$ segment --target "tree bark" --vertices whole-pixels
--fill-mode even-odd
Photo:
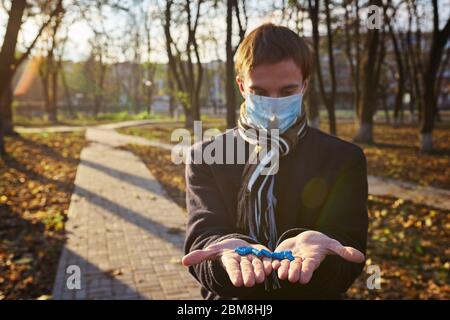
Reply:
[[[204,0],[198,0],[195,15],[192,12],[189,0],[185,0],[184,8],[187,14],[187,19],[186,23],[187,31],[187,37],[186,45],[183,53],[187,57],[186,61],[181,58],[183,54],[177,46],[171,35],[172,10],[173,0],[166,1],[165,13],[164,30],[166,45],[166,49],[169,61],[168,65],[176,87],[176,91],[185,113],[185,127],[193,127],[193,120],[200,120],[200,92],[203,74],[203,68],[201,64],[199,50],[196,35],[200,14],[200,6]],[[195,63],[193,57],[193,56],[195,56]]]
[[[313,127],[318,128],[320,127],[319,106],[319,98],[317,93],[316,84],[316,79],[314,74],[312,74],[311,77],[306,96],[306,111],[309,123],[309,125]]]
[[[420,128],[421,140],[421,151],[426,152],[431,152],[433,147],[432,138],[432,132],[434,127],[434,123],[437,105],[436,78],[443,55],[443,50],[450,37],[450,17],[447,21],[446,24],[442,30],[439,30],[439,13],[437,0],[433,0],[433,29],[432,42],[423,78],[423,94],[421,118]]]
[[[354,21],[350,22],[349,10],[348,8],[351,4],[351,2],[344,2],[345,34],[345,49],[347,58],[350,68],[351,72],[351,76],[353,87],[352,104],[354,109],[357,116],[359,116],[358,103],[360,96],[360,78],[359,74],[360,70],[360,45],[359,16],[359,0],[353,1],[355,8],[355,14]],[[354,31],[354,36],[352,40],[351,36],[349,31],[353,29]],[[353,43],[355,50],[355,54],[352,53],[353,49]]]
[[[226,107],[227,113],[226,118],[227,128],[233,128],[236,123],[236,99],[234,87],[234,63],[233,59],[234,55],[232,45],[232,20],[233,8],[235,4],[236,0],[227,0],[226,31]]]
[[[388,23],[388,27],[389,33],[393,47],[396,61],[397,71],[396,69],[397,89],[394,107],[394,128],[398,126],[399,122],[399,114],[403,107],[403,99],[405,83],[404,69],[402,57],[397,37],[391,23],[392,17]],[[393,15],[395,17],[396,10]]]
[[[245,8],[245,1],[242,1],[243,4],[245,24],[242,23],[240,13],[238,0],[227,0],[226,31],[226,111],[227,115],[226,116],[227,128],[233,128],[236,124],[236,107],[237,109],[236,100],[235,80],[234,63],[234,56],[239,45],[244,40],[248,17]],[[237,25],[239,29],[239,41],[237,45],[233,47],[232,41],[233,31],[233,9],[237,21]]]
[[[358,121],[359,127],[358,132],[354,138],[354,142],[373,144],[373,115],[376,108],[377,98],[377,91],[381,67],[383,52],[382,53],[383,47],[380,38],[380,31],[376,28],[367,30],[365,47],[361,61],[362,89],[360,100],[358,102]],[[381,0],[371,0],[368,5],[378,5],[381,9],[382,5]]]
[[[330,97],[325,91],[325,85],[321,68],[320,51],[319,17],[319,6],[320,1],[316,0],[317,1],[308,0],[309,8],[309,15],[311,20],[315,60],[319,91],[320,91],[320,96],[327,110],[329,121],[329,129],[331,134],[336,134],[336,125],[333,94],[335,95],[336,86],[335,77],[333,81],[334,73],[334,62],[332,44],[333,38],[331,34],[331,22],[328,4],[328,0],[326,3],[327,25],[328,49],[330,74],[331,78],[331,86],[332,88]]]
[[[6,92],[11,90],[11,81],[15,71],[16,65],[15,53],[18,35],[22,23],[22,19],[26,5],[26,0],[18,0],[16,1],[12,1],[11,8],[9,12],[9,17],[2,46],[0,53],[0,103],[4,98]],[[8,112],[11,112],[11,104],[7,105],[3,103],[0,106],[0,151],[3,155],[5,153],[4,142],[5,126],[8,126],[6,117]]]

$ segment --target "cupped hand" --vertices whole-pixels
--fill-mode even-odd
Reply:
[[[241,256],[234,251],[237,247],[244,246],[249,246],[259,250],[264,249],[268,250],[265,246],[252,244],[240,239],[227,239],[200,250],[195,250],[184,256],[181,263],[185,266],[195,265],[207,260],[219,259],[219,260],[226,271],[232,283],[235,287],[240,287],[243,285],[246,287],[253,287],[255,283],[259,284],[264,282],[265,278],[271,274],[272,270],[272,262],[270,258],[265,257],[259,258],[252,254],[244,256]]]
[[[281,261],[277,260],[272,261],[273,270],[278,271],[278,277],[282,280],[288,280],[292,283],[300,282],[302,284],[307,284],[311,279],[314,272],[327,255],[338,255],[348,261],[356,263],[362,263],[365,259],[364,254],[355,248],[344,246],[338,241],[327,236],[322,233],[315,231],[304,231],[297,236],[284,240],[276,249],[276,251],[291,250],[295,260],[291,261],[285,259]]]

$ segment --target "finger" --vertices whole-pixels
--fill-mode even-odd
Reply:
[[[295,283],[299,281],[300,277],[301,268],[302,264],[302,260],[299,258],[295,258],[295,260],[291,261],[290,264],[289,268],[288,279],[291,283]]]
[[[281,264],[279,260],[272,260],[272,266],[273,270],[276,270],[274,271],[278,270]]]
[[[328,246],[329,249],[336,254],[347,260],[351,262],[360,263],[364,262],[365,258],[364,254],[358,250],[352,247],[347,246],[343,246],[341,243],[336,240],[332,240]]]
[[[253,266],[249,258],[249,256],[244,256],[246,257],[242,257],[240,263],[243,280],[244,286],[247,287],[251,287],[254,285],[255,281]]]
[[[254,271],[255,279],[256,283],[258,283],[259,284],[264,282],[266,276],[264,268],[263,263],[259,258],[254,258],[253,260],[252,258],[252,263]]]
[[[263,265],[264,269],[265,275],[268,276],[270,275],[273,269],[272,266],[272,260],[270,258],[264,257],[262,260]]]
[[[182,264],[185,266],[189,266],[193,265],[198,264],[213,257],[218,253],[218,249],[204,249],[200,250],[195,250],[186,255],[182,258]]]
[[[300,275],[300,283],[302,284],[306,284],[311,280],[313,273],[317,267],[317,266],[316,262],[312,259],[306,258],[302,263]]]
[[[227,272],[230,279],[230,280],[235,287],[241,287],[243,284],[243,279],[239,261],[241,259],[237,258],[224,258],[223,262],[225,269]]]
[[[281,264],[278,270],[278,275],[279,279],[284,280],[286,280],[288,277],[288,273],[289,269],[290,261],[286,259],[285,259],[281,261]]]

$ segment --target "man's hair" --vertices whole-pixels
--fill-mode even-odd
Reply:
[[[249,73],[255,67],[262,64],[271,64],[279,62],[283,60],[291,58],[300,69],[302,73],[303,79],[308,79],[312,72],[313,68],[313,57],[312,50],[305,40],[293,31],[286,27],[280,26],[271,23],[267,23],[258,27],[248,34],[240,45],[236,53],[235,69],[238,75],[242,77]]]

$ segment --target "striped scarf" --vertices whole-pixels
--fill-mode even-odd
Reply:
[[[271,136],[269,131],[263,130],[259,130],[250,126],[247,121],[245,111],[245,103],[242,103],[240,111],[240,116],[238,120],[238,131],[242,138],[250,144],[251,148],[250,154],[243,171],[242,178],[242,185],[238,193],[237,224],[238,228],[260,243],[267,246],[271,251],[275,250],[276,243],[278,238],[275,217],[275,213],[276,199],[274,195],[275,172],[278,170],[279,156],[285,156],[295,147],[300,139],[305,136],[307,129],[307,123],[306,114],[303,107],[301,114],[295,123],[285,132],[279,136]],[[274,283],[272,286],[274,289],[279,287],[278,279],[274,276]],[[268,291],[268,284],[266,281],[266,288]]]

